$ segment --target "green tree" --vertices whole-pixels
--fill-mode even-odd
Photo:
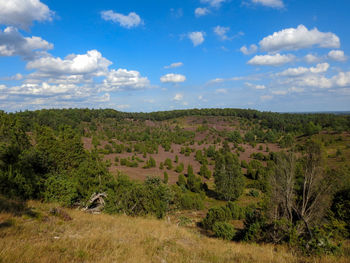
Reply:
[[[219,197],[220,198],[228,201],[235,200],[243,193],[245,181],[241,169],[239,161],[236,155],[232,155],[234,154],[228,152],[222,153],[217,155],[214,172],[214,176],[216,191]]]

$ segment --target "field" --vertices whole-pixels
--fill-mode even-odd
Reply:
[[[307,258],[301,257],[283,246],[263,245],[229,242],[204,236],[198,230],[184,226],[179,226],[177,222],[167,218],[160,220],[144,217],[130,217],[123,215],[112,216],[104,214],[96,215],[87,214],[78,210],[66,209],[61,208],[61,214],[54,215],[50,212],[56,205],[30,201],[27,208],[2,208],[0,215],[0,262],[24,262],[28,263],[39,262],[158,262],[162,263],[169,262],[210,262],[277,263],[317,262],[322,263],[347,263],[350,252],[349,243],[345,244],[345,255],[341,257],[328,256]],[[67,221],[63,215],[68,215],[72,219]]]

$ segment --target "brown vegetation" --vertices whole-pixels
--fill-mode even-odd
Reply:
[[[31,209],[35,211],[36,217],[30,217],[26,215],[16,217],[9,212],[0,214],[0,262],[105,262],[239,262],[274,262],[278,263],[311,262],[327,263],[334,262],[344,263],[349,262],[345,256],[341,257],[325,256],[321,258],[301,258],[281,246],[251,244],[228,242],[206,237],[194,230],[189,230],[183,227],[179,227],[176,223],[168,220],[161,221],[150,218],[134,218],[125,216],[95,215],[87,214],[77,210],[63,209],[74,219],[70,221],[64,221],[58,217],[51,215],[50,210],[55,204],[43,204],[36,202],[28,202]]]

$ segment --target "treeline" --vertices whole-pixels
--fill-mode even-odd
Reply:
[[[350,129],[350,115],[340,115],[325,113],[299,114],[293,113],[282,113],[264,112],[248,109],[235,109],[231,108],[219,109],[212,108],[210,109],[194,109],[184,110],[162,111],[147,113],[132,113],[122,112],[111,109],[46,109],[34,111],[27,111],[11,113],[22,118],[27,130],[32,129],[34,123],[47,126],[56,129],[60,125],[65,124],[76,128],[82,122],[90,122],[95,119],[103,120],[106,119],[113,119],[118,120],[125,119],[162,121],[180,117],[191,116],[231,116],[259,122],[262,128],[286,132],[302,132],[309,134],[315,131],[323,129],[329,129],[335,131],[344,131]]]

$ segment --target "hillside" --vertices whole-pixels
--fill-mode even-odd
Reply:
[[[169,262],[211,262],[272,263],[316,262],[329,263],[333,262],[344,263],[348,262],[347,256],[339,257],[330,256],[307,258],[299,257],[282,246],[260,245],[230,242],[206,237],[199,232],[182,226],[178,226],[176,222],[139,217],[130,217],[123,215],[113,216],[104,214],[96,215],[87,214],[77,210],[60,208],[73,219],[67,221],[60,215],[53,215],[50,211],[57,205],[53,204],[46,204],[30,201],[25,211],[16,208],[17,216],[10,212],[4,212],[3,199],[1,199],[2,211],[0,215],[0,262],[61,262],[158,262],[162,263]],[[13,207],[7,207],[7,211],[13,211]],[[349,256],[349,246],[345,254]]]
[[[66,109],[11,113],[0,112],[0,187],[1,203],[0,234],[4,239],[4,262],[12,262],[16,247],[11,240],[20,240],[18,250],[27,250],[29,259],[22,262],[31,262],[35,252],[42,249],[43,261],[58,249],[62,261],[96,261],[98,256],[106,262],[124,258],[114,258],[116,251],[123,250],[116,256],[132,259],[131,253],[140,253],[138,261],[156,261],[153,256],[160,253],[166,261],[175,262],[177,253],[186,262],[232,262],[237,257],[238,262],[271,262],[272,257],[286,258],[274,262],[312,262],[317,254],[321,256],[320,262],[348,259],[348,245],[350,234],[350,119],[349,115],[315,114],[283,114],[235,109],[210,109],[144,113],[125,113],[109,110]],[[129,243],[115,244],[113,240],[118,231],[114,225],[125,225],[123,241],[130,236],[141,235],[141,241],[133,239]],[[20,216],[13,216],[11,206],[17,206],[13,199],[31,207],[19,212]],[[49,212],[54,205],[66,210],[73,220],[64,221],[66,216]],[[80,212],[83,206],[100,215],[93,215]],[[104,197],[95,202],[88,201],[97,193]],[[188,236],[189,241],[182,242],[180,236]],[[166,236],[173,236],[169,245],[169,251]],[[103,247],[109,248],[103,254],[99,252]],[[106,235],[106,224],[111,228]],[[154,240],[153,233],[161,235]],[[71,245],[65,248],[64,241]],[[134,252],[135,245],[141,248]],[[171,232],[165,234],[163,228]]]

